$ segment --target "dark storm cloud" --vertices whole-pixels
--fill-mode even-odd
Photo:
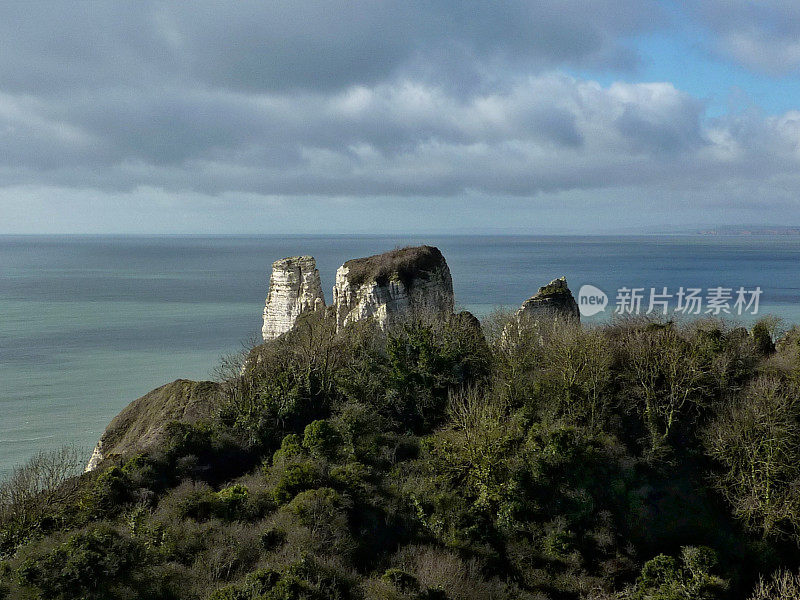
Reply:
[[[176,81],[247,91],[269,91],[289,89],[335,90],[354,84],[373,84],[401,72],[442,76],[430,61],[460,63],[463,69],[491,69],[512,65],[537,68],[568,65],[610,67],[631,66],[637,58],[619,42],[621,37],[645,30],[661,18],[656,1],[596,0],[589,11],[583,1],[486,1],[472,2],[351,0],[304,2],[273,0],[269,2],[121,2],[3,3],[0,25],[0,71],[6,91],[34,93]]]

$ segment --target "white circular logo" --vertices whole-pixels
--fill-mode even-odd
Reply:
[[[603,311],[606,307],[608,303],[608,297],[602,290],[592,285],[586,284],[581,286],[578,295],[578,304],[581,315],[586,317],[594,315]]]

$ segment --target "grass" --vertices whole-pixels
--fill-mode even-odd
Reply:
[[[436,270],[446,266],[445,260],[438,248],[425,245],[420,246],[399,248],[382,254],[351,260],[343,264],[349,269],[348,278],[352,286],[359,286],[368,281],[374,280],[380,285],[386,285],[390,279],[397,279],[407,288],[412,288],[415,279],[422,276],[427,279]]]

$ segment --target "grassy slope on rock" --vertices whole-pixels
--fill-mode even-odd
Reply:
[[[368,281],[375,281],[380,285],[385,285],[391,277],[395,276],[407,287],[411,286],[415,277],[423,276],[442,268],[445,264],[444,258],[438,248],[424,245],[413,247],[405,247],[381,254],[363,258],[349,260],[342,265],[349,269],[348,278],[352,286],[358,286]]]
[[[153,390],[125,407],[111,422],[102,436],[103,450],[104,457],[116,454],[129,454],[135,450],[143,450],[163,443],[166,432],[166,425],[172,421],[192,422],[211,418],[215,413],[220,401],[218,384],[210,381],[197,382],[186,380],[177,380]]]

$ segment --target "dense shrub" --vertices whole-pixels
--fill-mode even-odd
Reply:
[[[292,332],[249,351],[246,362],[226,372],[219,414],[205,422],[168,424],[164,443],[145,454],[108,460],[101,471],[74,476],[63,460],[37,460],[0,487],[0,597],[20,598],[355,599],[700,600],[722,598],[764,600],[794,595],[800,534],[800,333],[794,328],[778,340],[776,323],[766,319],[750,331],[711,319],[683,323],[626,318],[595,328],[546,319],[523,321],[501,313],[486,322],[486,337],[471,315],[418,315],[383,331],[368,320],[337,330],[332,314],[322,311],[304,316]]]
[[[277,484],[274,489],[273,494],[275,501],[279,504],[283,504],[289,502],[297,493],[314,487],[320,481],[318,471],[314,464],[309,462],[300,462],[286,465],[280,473]]]
[[[73,534],[64,542],[24,561],[18,570],[19,579],[24,584],[36,587],[45,598],[62,599],[78,597],[100,599],[119,596],[114,592],[121,586],[133,586],[137,584],[134,575],[135,567],[140,567],[148,560],[144,549],[109,526],[101,525],[91,529]]]
[[[216,492],[206,489],[201,490],[194,493],[182,503],[181,510],[182,515],[202,520],[214,517],[229,520],[245,518],[247,513],[248,489],[239,483]]]
[[[351,585],[346,574],[340,573],[309,558],[304,558],[280,570],[267,568],[256,571],[250,574],[243,583],[219,589],[209,596],[209,600],[346,600],[353,597],[350,592]]]
[[[717,557],[713,550],[703,547],[682,547],[680,561],[670,556],[660,555],[646,562],[629,596],[633,600],[680,600],[688,598],[695,600],[710,600],[723,597],[729,584],[713,573],[717,566]]]
[[[470,320],[457,316],[443,320],[418,319],[407,323],[390,332],[387,343],[389,369],[387,402],[383,408],[384,412],[402,428],[418,432],[429,430],[442,422],[445,416],[449,391],[481,383],[488,374],[490,366],[489,352],[481,333]]]
[[[313,455],[325,458],[332,458],[336,453],[340,445],[341,441],[337,432],[327,420],[315,420],[305,427],[302,445],[305,449]]]

